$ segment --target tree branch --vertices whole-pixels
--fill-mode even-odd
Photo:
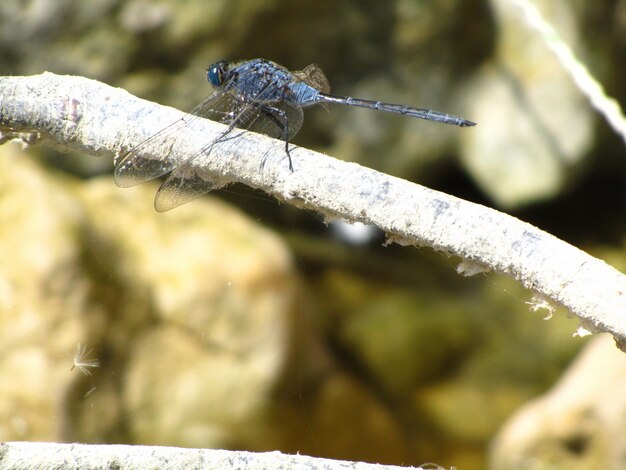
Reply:
[[[198,173],[210,175],[224,183],[237,181],[262,190],[282,201],[323,214],[327,220],[338,218],[375,225],[387,233],[389,240],[406,245],[426,246],[463,258],[459,271],[467,275],[490,270],[510,275],[543,298],[562,304],[578,317],[587,330],[611,332],[622,350],[626,348],[626,277],[602,261],[530,225],[505,214],[351,163],[347,163],[298,147],[291,149],[294,172],[289,171],[283,142],[252,133],[244,133],[235,146],[229,146],[227,154],[211,155],[196,163]],[[62,147],[95,155],[120,151],[132,147],[185,114],[178,111],[139,99],[123,91],[89,79],[46,73],[38,76],[0,78],[0,129],[5,131],[5,140],[25,131],[37,131],[43,137]],[[186,136],[174,150],[177,157],[168,157],[172,149],[160,146],[157,138],[146,150],[154,159],[179,158],[197,150],[199,143],[207,143],[225,128],[220,124],[198,118],[185,130]]]
[[[199,449],[153,446],[111,445],[99,445],[27,442],[9,442],[0,444],[0,470],[16,469],[25,470],[51,470],[55,469],[76,470],[93,470],[108,469],[133,470],[155,468],[166,470],[185,469],[223,469],[298,468],[332,470],[400,470],[401,467],[318,458],[299,455],[289,455],[276,452],[257,453],[208,449]],[[441,468],[430,465],[430,469]]]

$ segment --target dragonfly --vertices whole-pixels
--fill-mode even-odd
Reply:
[[[331,94],[329,83],[324,73],[316,64],[312,64],[299,71],[292,71],[272,61],[264,59],[254,59],[235,63],[220,61],[213,64],[207,69],[207,80],[216,90],[188,114],[160,131],[120,156],[115,166],[114,177],[116,184],[121,187],[128,187],[167,175],[157,192],[155,199],[155,210],[162,212],[172,209],[222,186],[218,179],[203,171],[197,160],[209,155],[218,154],[231,145],[236,145],[242,131],[253,131],[284,141],[290,171],[293,172],[293,163],[289,147],[289,143],[299,130],[303,121],[303,109],[318,104],[341,104],[388,112],[461,127],[470,127],[477,124],[464,118],[428,109]],[[213,140],[202,145],[186,157],[177,156],[173,153],[184,127],[191,126],[195,118],[207,118],[227,125],[226,129]],[[145,149],[156,142],[173,152],[154,159]]]

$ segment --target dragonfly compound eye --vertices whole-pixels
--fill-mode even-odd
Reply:
[[[218,88],[222,86],[224,82],[226,76],[228,63],[225,61],[221,61],[211,65],[207,70],[207,79],[214,87]]]

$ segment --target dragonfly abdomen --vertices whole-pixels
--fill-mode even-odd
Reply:
[[[474,126],[475,123],[459,117],[425,108],[417,108],[405,105],[395,104],[383,102],[322,93],[318,93],[317,102],[323,102],[336,103],[360,107],[394,113],[442,123],[464,127]]]

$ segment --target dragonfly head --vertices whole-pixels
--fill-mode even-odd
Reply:
[[[228,74],[229,65],[227,61],[220,61],[211,65],[207,70],[207,79],[212,86],[216,88],[220,88],[223,84]]]

